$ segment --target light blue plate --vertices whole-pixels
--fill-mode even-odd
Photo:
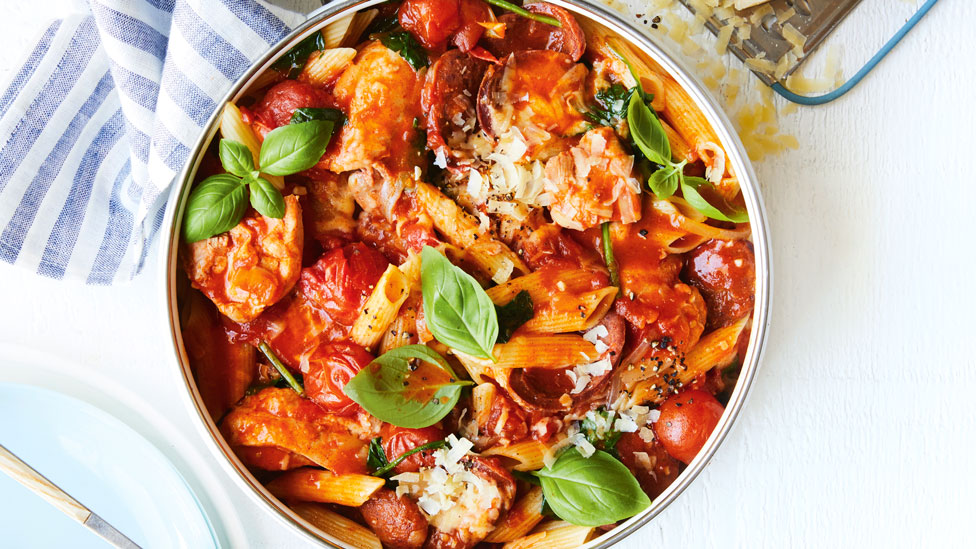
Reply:
[[[118,419],[82,401],[48,390],[25,385],[0,383],[0,443],[46,477],[144,548],[211,548],[219,546],[208,520],[195,497],[177,470],[154,446]],[[0,530],[4,547],[103,549],[109,546],[103,540],[63,514],[15,481],[0,472]]]

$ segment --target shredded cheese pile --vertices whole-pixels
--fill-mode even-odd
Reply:
[[[436,466],[415,472],[402,473],[391,478],[399,483],[395,491],[398,496],[408,494],[416,498],[418,505],[430,520],[450,518],[441,513],[457,506],[472,508],[491,509],[495,501],[500,497],[497,486],[466,469],[461,460],[467,455],[473,446],[472,442],[464,438],[459,439],[452,434],[447,437],[448,447],[433,451]]]

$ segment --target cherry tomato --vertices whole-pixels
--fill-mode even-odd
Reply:
[[[405,0],[401,5],[398,16],[400,25],[414,36],[425,48],[433,50],[443,50],[449,38],[460,25],[458,0]]]
[[[474,48],[486,29],[478,23],[493,21],[489,5],[482,0],[461,0],[459,5],[460,21],[460,26],[452,41],[463,52],[468,52]]]
[[[724,410],[723,406],[709,393],[701,390],[687,390],[668,399],[659,407],[660,417],[654,425],[654,431],[658,439],[670,455],[684,463],[690,463],[698,453],[717,424]]]
[[[384,451],[388,460],[392,461],[404,453],[417,447],[435,441],[444,439],[446,435],[441,429],[433,426],[419,429],[413,429],[398,427],[391,424],[384,424],[381,429],[381,434]],[[408,457],[395,468],[397,474],[404,472],[415,472],[419,470],[423,463],[421,456],[422,451]]]
[[[298,108],[310,107],[321,108],[333,106],[327,93],[305,82],[290,79],[286,79],[270,88],[259,103],[253,109],[253,113],[258,120],[271,129],[288,124],[294,111]]]
[[[345,394],[344,385],[375,358],[362,347],[354,343],[333,343],[317,348],[309,358],[307,364],[303,365],[304,384],[307,396],[314,402],[327,411],[341,415],[351,415],[362,409]]]
[[[348,326],[352,325],[358,316],[363,305],[370,295],[389,263],[381,253],[361,243],[354,243],[327,252],[313,266],[303,269],[299,282],[300,291],[309,301],[329,315],[335,322]]]

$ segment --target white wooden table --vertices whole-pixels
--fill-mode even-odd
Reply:
[[[774,305],[767,353],[751,397],[735,429],[704,473],[673,505],[621,547],[971,546],[976,472],[971,456],[976,447],[976,354],[972,350],[976,313],[976,223],[972,222],[976,199],[976,34],[971,30],[976,4],[965,0],[944,0],[862,85],[837,103],[805,109],[780,121],[784,129],[800,139],[801,148],[757,165],[770,222],[774,256]],[[207,507],[233,547],[304,547],[309,545],[248,498],[210,459],[184,407],[163,324],[155,266],[129,287],[101,288],[54,282],[0,264],[0,341],[70,359],[82,369],[112,378],[144,404],[158,428],[145,434],[185,467],[192,485],[207,492]],[[0,21],[0,80],[6,82],[32,37],[52,16],[70,8],[68,0],[59,0],[41,13],[34,3],[10,3]],[[848,73],[879,46],[892,27],[879,25],[898,1],[867,0],[858,16],[868,31],[846,23],[835,38],[845,45]],[[166,431],[183,435],[175,446]]]

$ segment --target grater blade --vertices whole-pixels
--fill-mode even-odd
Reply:
[[[791,75],[852,10],[859,4],[861,0],[773,0],[768,3],[738,11],[737,14],[751,22],[753,18],[758,20],[752,24],[751,37],[747,40],[739,40],[735,32],[727,48],[744,62],[748,59],[761,57],[776,64],[794,47],[782,35],[782,24],[787,22],[778,20],[778,16],[792,8],[796,13],[787,20],[791,26],[807,37],[803,49],[803,55],[790,65],[784,76]],[[717,35],[724,22],[714,15],[706,21],[706,26],[712,33]],[[752,70],[768,86],[776,82],[773,77],[760,71]],[[694,4],[699,3],[694,0],[680,0],[690,11],[695,12]],[[768,12],[772,11],[761,17],[753,17],[759,11]]]

